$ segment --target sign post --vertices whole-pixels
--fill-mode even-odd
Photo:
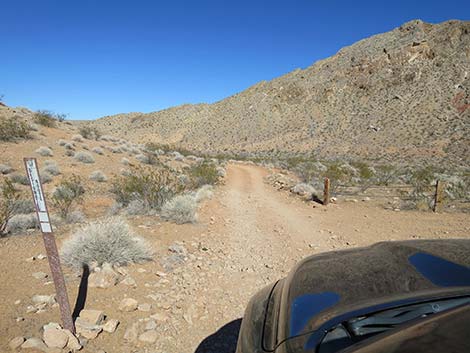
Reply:
[[[69,329],[72,333],[75,333],[75,327],[73,321],[69,302],[64,278],[60,264],[60,260],[54,235],[53,234],[49,215],[43,191],[36,159],[34,158],[25,158],[24,161],[26,170],[30,184],[37,215],[39,222],[50,267],[55,287],[57,299],[59,306],[64,329]]]

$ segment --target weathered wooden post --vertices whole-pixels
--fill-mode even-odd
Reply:
[[[25,158],[24,161],[26,170],[30,184],[36,211],[39,222],[48,259],[55,287],[57,299],[64,328],[69,330],[75,334],[75,327],[73,321],[64,278],[60,264],[60,260],[54,235],[53,234],[49,215],[43,191],[36,159],[34,158]]]
[[[439,180],[437,180],[436,183],[434,199],[434,204],[433,211],[435,212],[439,212],[441,209],[442,208],[443,196],[444,185],[445,183]]]
[[[330,200],[330,180],[327,176],[324,181],[324,190],[323,201],[323,205],[328,205]]]

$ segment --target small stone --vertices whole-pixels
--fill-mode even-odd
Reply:
[[[78,317],[75,322],[76,329],[77,333],[86,338],[87,339],[91,340],[97,337],[102,330],[102,326],[96,325],[91,324],[84,320],[80,317]]]
[[[25,320],[24,317],[17,317],[16,320],[16,322],[21,322]]]
[[[90,287],[101,288],[108,288],[114,286],[118,283],[119,279],[119,275],[112,267],[109,263],[104,263],[101,269],[96,267],[95,272],[91,273],[88,279],[88,283]]]
[[[161,271],[157,271],[155,274],[159,277],[165,277],[167,274],[166,273]]]
[[[71,349],[72,350],[80,350],[82,347],[78,339],[73,333],[66,329],[62,330],[67,334],[68,338],[67,348]]]
[[[138,339],[139,339],[139,341],[146,343],[155,343],[158,337],[158,335],[156,331],[154,330],[150,330],[141,334]]]
[[[137,271],[139,273],[143,273],[148,272],[143,268],[138,268]]]
[[[130,276],[127,276],[119,283],[124,284],[132,287],[136,287],[137,285],[135,280]]]
[[[10,341],[8,345],[11,350],[15,350],[17,349],[24,343],[25,339],[25,338],[21,336],[17,336],[19,337],[16,337],[11,340]]]
[[[146,324],[144,329],[147,331],[148,330],[155,330],[157,328],[157,324],[156,324],[155,320],[149,320]]]
[[[36,350],[45,352],[48,348],[47,347],[41,339],[34,337],[27,339],[21,346],[22,349],[36,349]]]
[[[138,328],[139,324],[140,323],[136,322],[127,328],[124,334],[124,340],[128,342],[134,342],[137,340],[138,336]]]
[[[151,318],[156,320],[157,321],[161,321],[159,322],[165,321],[167,320],[167,316],[161,313],[156,313],[150,316]]]
[[[21,302],[21,300],[17,300],[13,303],[16,305],[19,305]]]
[[[64,348],[67,344],[68,340],[68,336],[57,323],[50,323],[44,326],[43,340],[48,347],[57,348]]]
[[[37,259],[42,260],[47,258],[47,256],[43,254],[40,254],[36,256]]]
[[[32,276],[37,279],[42,280],[40,279],[44,279],[48,277],[48,274],[47,274],[43,272],[35,272],[31,274],[33,275]]]
[[[55,296],[53,295],[36,295],[34,296],[33,296],[32,300],[34,304],[41,304],[52,305],[56,303]]]
[[[119,324],[119,320],[114,319],[110,319],[106,321],[106,322],[103,326],[103,330],[106,332],[110,333],[114,333],[116,329]]]
[[[134,311],[136,310],[138,306],[138,302],[134,299],[130,298],[124,298],[119,305],[119,310],[122,311],[129,312]]]
[[[79,317],[85,321],[93,325],[99,325],[104,319],[104,315],[103,311],[97,310],[88,309],[84,309],[80,311]]]
[[[151,310],[151,304],[145,303],[143,303],[138,305],[138,309],[139,311],[148,312]]]

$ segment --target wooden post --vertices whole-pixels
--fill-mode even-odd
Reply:
[[[433,212],[438,212],[440,211],[442,207],[443,195],[444,186],[444,182],[437,180],[436,183]]]
[[[326,177],[324,181],[324,190],[323,201],[323,205],[328,205],[330,200],[330,181],[328,177]]]

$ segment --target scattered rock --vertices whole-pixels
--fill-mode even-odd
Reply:
[[[34,272],[36,273],[32,273],[32,276],[37,279],[39,280],[44,279],[48,277],[48,274],[47,274],[43,272]]]
[[[146,324],[144,329],[147,331],[148,330],[155,330],[157,328],[157,324],[156,324],[155,320],[149,320]]]
[[[55,323],[49,323],[43,327],[44,331],[43,336],[43,340],[48,347],[57,348],[63,348],[67,345],[69,337],[62,329],[59,324]]]
[[[16,337],[11,340],[10,341],[8,345],[11,350],[15,350],[17,349],[24,343],[25,339],[25,338],[21,336],[17,336],[19,337]]]
[[[187,254],[187,250],[183,245],[178,243],[173,243],[175,244],[170,245],[168,249],[169,249],[169,251],[174,253],[186,256]]]
[[[36,304],[41,304],[52,305],[56,303],[55,295],[34,295],[32,299],[33,303]]]
[[[82,347],[78,339],[73,333],[66,329],[64,329],[63,332],[65,332],[67,334],[68,338],[67,348],[68,348],[75,351],[78,350],[80,350]]]
[[[119,283],[124,284],[132,287],[136,287],[137,285],[135,280],[130,276],[127,276]]]
[[[135,299],[131,298],[124,298],[119,305],[119,310],[122,311],[128,312],[135,311],[138,307],[138,303]]]
[[[139,341],[146,343],[155,343],[158,337],[158,335],[156,331],[154,330],[148,330],[143,333],[138,337]]]
[[[80,311],[79,317],[90,324],[95,325],[99,325],[104,319],[104,315],[103,311],[97,310],[88,309],[84,309]]]
[[[90,275],[88,279],[88,283],[89,287],[102,288],[108,288],[114,286],[118,283],[120,277],[118,273],[113,270],[112,266],[108,263],[104,263],[102,268],[96,267],[94,272]]]
[[[143,303],[138,305],[138,309],[139,311],[148,312],[151,310],[151,304],[145,303]]]
[[[79,317],[76,320],[75,324],[77,333],[85,338],[89,340],[91,340],[97,337],[102,330],[102,327],[98,325],[91,324]]]
[[[43,254],[39,254],[35,257],[39,260],[42,260],[47,258],[47,256]]]
[[[124,340],[128,342],[134,342],[137,340],[138,336],[138,331],[139,323],[137,322],[135,322],[127,328],[124,334]]]
[[[45,352],[48,349],[44,342],[41,339],[34,337],[27,339],[21,346],[22,349],[35,349],[39,351]]]
[[[114,333],[117,328],[117,327],[119,324],[119,320],[113,319],[108,319],[105,324],[102,326],[104,331],[110,333]]]

